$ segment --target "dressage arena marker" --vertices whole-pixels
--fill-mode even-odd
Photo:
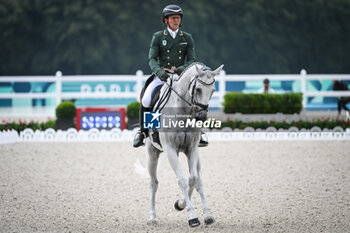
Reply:
[[[15,130],[5,131],[0,131],[0,144],[23,142],[82,142],[87,141],[91,142],[106,141],[132,141],[136,131],[124,130],[123,131],[118,128],[114,128],[111,130],[105,130],[91,129],[86,131],[82,130],[77,131],[76,129],[71,128],[66,131],[50,129],[43,131],[38,130],[34,131],[28,128],[19,133]],[[337,127],[331,132],[315,132],[309,131],[297,132],[293,131],[279,132],[244,132],[212,131],[206,132],[207,136],[210,141],[248,141],[252,140],[257,141],[268,141],[303,140],[350,140],[350,130],[349,128],[342,132]]]

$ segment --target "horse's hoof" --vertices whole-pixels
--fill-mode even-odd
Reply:
[[[209,225],[215,222],[215,219],[213,217],[209,217],[204,219],[205,225]]]
[[[157,225],[157,221],[154,219],[152,220],[148,220],[147,223],[148,226],[153,226]]]
[[[189,222],[189,226],[192,227],[196,227],[200,225],[200,222],[198,218],[193,218],[195,219],[190,219]]]
[[[175,209],[179,211],[185,210],[183,209],[185,208],[181,208],[179,205],[179,201],[181,200],[177,200],[174,205]]]

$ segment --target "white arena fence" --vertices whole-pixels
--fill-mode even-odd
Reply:
[[[44,131],[38,130],[34,131],[28,128],[19,133],[14,130],[4,131],[0,131],[0,144],[23,142],[106,142],[130,142],[130,145],[137,129],[132,131],[128,130],[121,130],[117,128],[108,131],[106,130],[91,129],[87,131],[81,130],[77,131],[76,129],[72,128],[65,131],[60,130],[56,131],[50,128]],[[344,131],[341,127],[336,127],[332,130],[322,130],[318,127],[314,127],[310,130],[303,130],[299,131],[296,127],[292,127],[288,130],[282,131],[271,127],[263,131],[258,132],[248,126],[247,128],[241,131],[234,130],[233,132],[231,128],[225,128],[220,131],[214,131],[206,132],[209,141],[276,141],[315,140],[350,140],[350,130],[349,128]]]
[[[47,93],[0,93],[0,99],[13,99],[17,98],[38,99],[52,98],[55,99],[56,106],[61,103],[63,99],[90,98],[96,99],[107,98],[133,98],[138,99],[143,83],[149,76],[138,70],[135,75],[85,75],[63,76],[61,71],[57,71],[55,76],[0,76],[0,82],[55,82],[55,92]],[[222,103],[224,100],[224,96],[226,93],[226,82],[253,81],[260,81],[267,77],[271,80],[286,81],[300,81],[300,89],[303,95],[303,107],[306,108],[306,102],[308,97],[314,97],[318,96],[329,97],[350,96],[350,91],[306,91],[306,85],[307,81],[314,80],[330,80],[334,79],[341,80],[350,80],[350,74],[307,74],[306,70],[301,70],[300,74],[291,75],[289,74],[277,74],[271,75],[267,74],[247,75],[227,75],[223,70],[216,79],[218,83],[218,90],[214,93],[213,97],[218,99],[217,103]],[[93,93],[89,86],[82,85],[80,92],[62,92],[62,82],[119,82],[128,82],[133,81],[137,84],[130,86],[129,85],[122,91],[118,85],[110,86],[109,91],[102,85],[97,85]]]

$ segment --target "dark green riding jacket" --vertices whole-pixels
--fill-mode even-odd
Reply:
[[[162,68],[166,68],[170,69],[174,67],[184,66],[185,68],[192,63],[196,61],[196,58],[194,46],[194,42],[192,37],[189,33],[179,30],[174,40],[166,28],[165,30],[154,33],[151,43],[149,53],[149,64],[152,72],[158,76],[162,73]]]

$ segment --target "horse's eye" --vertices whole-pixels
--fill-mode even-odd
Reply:
[[[202,90],[201,88],[196,88],[196,92],[197,94],[201,94]]]

